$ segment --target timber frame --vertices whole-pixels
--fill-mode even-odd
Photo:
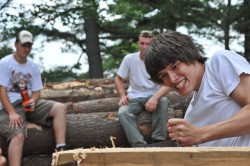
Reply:
[[[250,147],[226,147],[212,148],[190,147],[167,147],[165,148],[109,148],[99,149],[95,148],[85,149],[78,149],[72,150],[53,153],[52,162],[52,166],[71,166],[75,165],[80,166],[204,166],[233,166],[237,165],[244,166],[250,166]]]

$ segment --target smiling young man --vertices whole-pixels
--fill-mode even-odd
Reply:
[[[161,142],[167,140],[167,135],[166,128],[167,130],[168,102],[169,102],[165,95],[168,93],[169,88],[164,86],[160,86],[152,82],[149,78],[150,78],[146,70],[144,62],[145,49],[147,48],[153,37],[152,32],[148,31],[142,31],[139,36],[137,44],[139,48],[139,52],[132,53],[125,56],[118,70],[117,75],[115,78],[115,82],[116,88],[120,96],[119,105],[119,109],[118,114],[120,123],[124,130],[126,134],[127,138],[129,142],[132,147],[144,147],[149,146],[140,132],[137,125],[136,121],[136,117],[139,113],[143,111],[149,111],[152,115],[152,143]],[[123,85],[123,80],[129,79],[129,87],[127,91],[125,89]]]
[[[212,58],[208,59],[200,55],[198,50],[190,38],[186,35],[172,31],[168,31],[155,37],[151,42],[145,52],[145,63],[147,71],[150,75],[152,80],[159,84],[165,84],[179,93],[184,96],[194,92],[193,98],[186,112],[184,119],[170,119],[168,122],[168,128],[169,136],[183,146],[190,146],[194,145],[203,146],[250,146],[250,87],[250,66],[246,59],[239,55],[231,51],[226,50],[222,50],[215,52]]]
[[[43,89],[40,72],[38,66],[31,61],[28,57],[32,49],[33,39],[33,35],[29,31],[23,30],[17,34],[15,45],[16,51],[12,54],[3,57],[0,61],[0,129],[3,135],[8,140],[8,157],[10,166],[21,166],[22,153],[26,132],[26,120],[35,123],[46,126],[51,126],[52,124],[55,134],[56,144],[57,150],[65,148],[66,124],[66,108],[64,104],[48,100],[39,99],[40,97],[40,90]],[[21,90],[27,91],[29,95],[28,99],[29,111],[25,111],[22,101]]]

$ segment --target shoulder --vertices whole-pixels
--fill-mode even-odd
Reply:
[[[139,52],[134,52],[136,53],[131,53],[126,55],[124,58],[124,60],[127,59],[125,60],[135,59],[139,57]]]
[[[216,51],[213,55],[211,59],[212,60],[214,61],[223,59],[226,60],[240,59],[244,59],[245,58],[240,55],[232,51],[226,50],[218,50],[220,51]]]
[[[39,69],[39,66],[34,62],[30,59],[28,57],[27,62],[27,66],[28,66],[34,69]]]
[[[13,54],[9,54],[11,55],[4,56],[1,60],[0,58],[0,62],[1,66],[6,65],[8,65],[13,59]]]
[[[214,66],[215,65],[220,65],[224,66],[229,63],[232,64],[240,61],[245,62],[246,62],[246,59],[242,56],[232,51],[226,50],[218,50],[220,51],[216,51],[213,55],[208,61],[208,64],[210,64]]]
[[[9,54],[11,55],[7,55],[0,59],[0,62],[4,62],[8,61],[12,59],[13,54]]]

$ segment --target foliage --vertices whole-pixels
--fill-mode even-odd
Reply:
[[[54,69],[50,69],[49,71],[46,71],[42,72],[42,79],[47,81],[48,82],[61,82],[74,80],[78,78],[78,75],[72,72],[72,69],[67,66],[61,66]]]
[[[192,36],[197,36],[220,43],[224,42],[225,48],[230,49],[231,43],[238,40],[240,35],[249,36],[249,9],[248,0],[240,0],[235,4],[231,4],[231,0],[181,0],[177,1],[157,0],[63,0],[59,1],[53,0],[41,0],[36,4],[29,7],[19,4],[11,3],[11,0],[5,0],[6,3],[0,4],[0,25],[1,41],[7,40],[16,33],[20,29],[28,29],[36,36],[46,36],[44,42],[57,41],[63,43],[62,52],[71,52],[79,55],[79,60],[83,54],[88,55],[88,63],[90,67],[89,73],[102,72],[102,69],[105,77],[114,77],[117,69],[121,61],[126,54],[137,51],[136,41],[141,30],[150,30],[157,34],[165,31],[169,29],[176,30],[181,27],[187,28],[187,33]],[[71,68],[79,68],[82,64],[78,62],[76,65],[67,68],[63,67],[53,70],[46,71],[44,74],[47,78],[52,79],[62,78],[63,72],[71,72],[72,76],[79,77],[72,72]],[[250,56],[250,51],[248,39],[245,43],[245,56]],[[196,44],[202,52],[204,47],[199,43]],[[84,72],[80,77],[91,77]],[[9,11],[17,11],[15,13]],[[236,31],[239,33],[231,33]],[[51,74],[51,77],[47,76]]]
[[[1,48],[0,46],[0,59],[7,55],[11,54],[13,51],[13,50],[5,45],[4,44]]]

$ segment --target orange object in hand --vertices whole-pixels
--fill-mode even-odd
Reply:
[[[26,90],[22,88],[21,90],[22,104],[24,106],[24,110],[27,112],[31,111],[31,105],[29,103],[29,99],[28,94]]]

